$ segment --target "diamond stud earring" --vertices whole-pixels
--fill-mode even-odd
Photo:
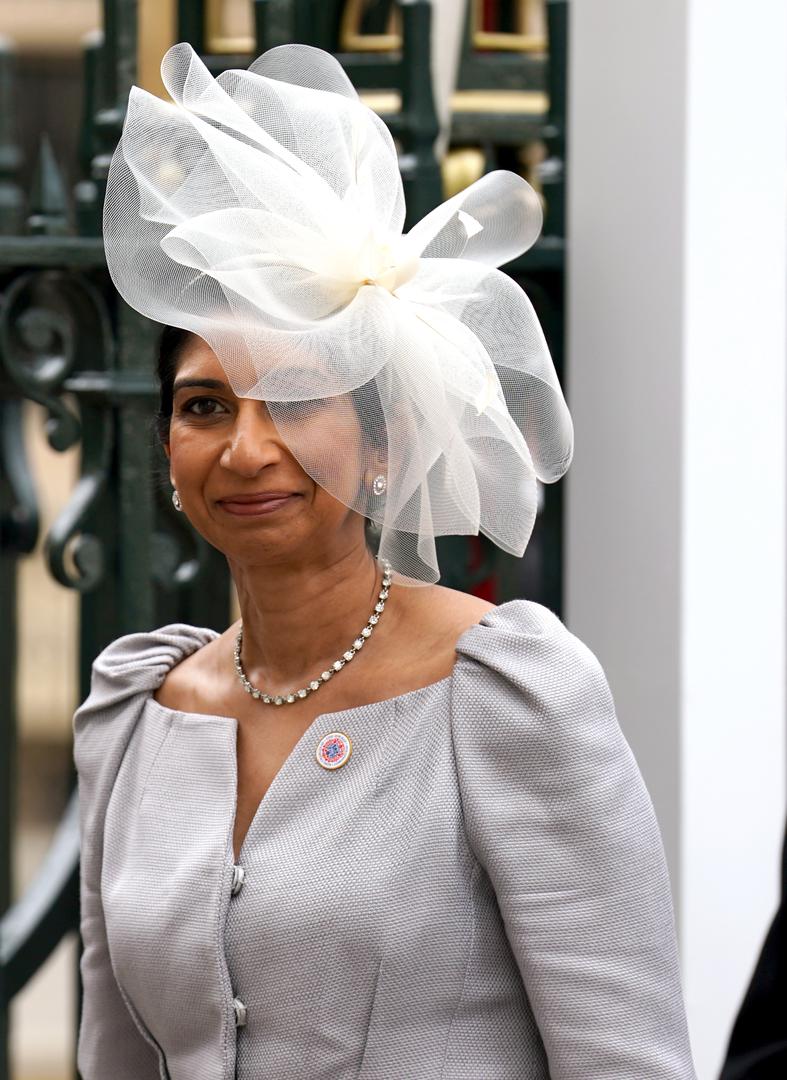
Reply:
[[[176,488],[172,493],[172,503],[174,507],[177,511],[182,511],[182,503],[178,492]]]
[[[386,491],[387,483],[385,475],[379,474],[374,479],[372,485],[372,490],[375,495],[378,496],[382,495]]]

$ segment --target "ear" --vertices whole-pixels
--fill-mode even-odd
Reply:
[[[374,479],[381,474],[387,476],[387,471],[388,463],[386,454],[377,448],[373,455],[373,463],[364,472],[363,482],[367,491],[371,490]]]

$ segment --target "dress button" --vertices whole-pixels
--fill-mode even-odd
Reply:
[[[240,865],[234,865],[231,890],[231,895],[234,896],[239,893],[243,885],[245,878],[245,869]]]
[[[235,1014],[235,1023],[236,1027],[242,1027],[246,1026],[247,1020],[247,1012],[246,1007],[242,1001],[238,998],[233,998],[233,1006]]]

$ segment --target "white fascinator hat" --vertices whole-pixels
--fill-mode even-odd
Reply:
[[[236,395],[264,400],[287,447],[313,480],[359,513],[376,521],[381,533],[379,553],[406,584],[438,580],[435,536],[483,533],[508,553],[523,555],[537,509],[537,483],[559,480],[570,464],[573,440],[571,420],[537,316],[522,288],[497,268],[528,249],[539,235],[542,219],[539,198],[523,178],[506,171],[491,172],[403,233],[405,206],[395,144],[384,122],[363,103],[333,56],[303,44],[273,48],[244,70],[228,70],[214,79],[188,44],[177,44],[163,56],[162,75],[171,103],[133,87],[121,140],[112,159],[104,210],[104,241],[110,275],[127,304],[152,319],[194,332],[213,348]],[[336,438],[325,439],[326,425],[309,423],[315,409],[326,409]],[[385,483],[367,487],[363,476],[379,470],[383,455]]]

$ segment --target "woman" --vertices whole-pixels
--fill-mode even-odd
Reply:
[[[108,262],[117,287],[138,310],[172,324],[162,338],[160,431],[170,465],[174,505],[229,559],[242,617],[223,634],[179,624],[119,639],[95,661],[92,693],[74,718],[82,833],[83,1008],[78,1063],[84,1080],[394,1078],[466,1078],[693,1078],[680,988],[668,878],[653,809],[617,721],[598,660],[547,608],[521,599],[497,607],[436,585],[435,534],[483,530],[509,550],[523,552],[535,513],[536,479],[556,479],[570,462],[570,421],[537,324],[523,293],[493,267],[535,238],[538,202],[521,179],[495,173],[401,237],[403,206],[394,146],[329,56],[299,46],[270,51],[251,68],[213,80],[185,45],[166,56],[162,71],[175,106],[135,91],[110,177],[105,222]],[[381,528],[377,558],[366,543],[366,518]]]

